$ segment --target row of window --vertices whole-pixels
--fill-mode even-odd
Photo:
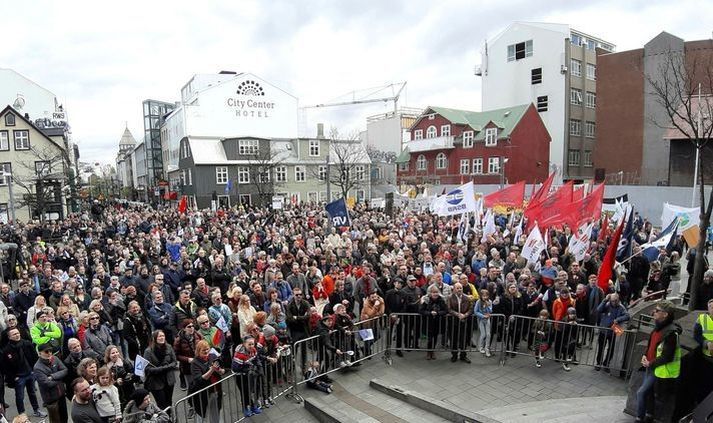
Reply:
[[[591,39],[585,38],[578,34],[571,34],[571,38],[570,41],[572,45],[579,46],[584,46],[590,50],[595,50],[596,47],[599,47],[607,51],[613,51],[614,46]]]
[[[13,130],[12,132],[14,147],[15,150],[30,150],[30,139],[29,130]],[[0,151],[8,151],[10,148],[10,131],[6,130],[2,130],[0,133]],[[14,116],[12,115],[5,115],[8,116]]]
[[[569,123],[570,132],[569,130],[570,135],[577,136],[581,136],[582,125],[582,121],[578,119],[570,119],[570,125]],[[585,121],[585,137],[590,138],[595,138],[596,134],[596,123],[591,121]]]
[[[237,180],[239,184],[246,184],[251,182],[251,173],[249,167],[237,167]],[[227,184],[229,179],[228,172],[228,167],[216,167],[216,184],[223,185]],[[294,167],[294,182],[305,182],[307,178],[307,171],[306,166],[299,165]],[[276,182],[287,182],[287,166],[276,166],[274,169],[274,177]],[[357,181],[366,181],[366,176],[365,165],[356,165],[354,168],[354,176]],[[317,171],[317,176],[319,180],[323,181],[327,179],[327,165],[319,165]],[[270,183],[270,170],[258,174],[259,183]],[[190,172],[187,180],[191,179]],[[192,183],[187,184],[192,186]]]
[[[581,77],[582,73],[582,61],[575,59],[571,59],[570,66],[570,74],[573,76]],[[586,63],[586,78],[589,80],[596,81],[596,65],[590,63]]]
[[[575,88],[570,88],[570,103],[574,105],[581,105],[583,101],[582,90]],[[586,91],[584,99],[586,107],[594,109],[596,106],[596,95],[594,92]]]
[[[460,175],[479,174],[483,174],[484,158],[474,158],[471,163],[471,159],[460,159]],[[500,157],[490,157],[488,160],[488,173],[493,174],[499,173],[500,169]],[[436,157],[436,169],[446,169],[448,166],[448,160],[444,153],[439,153]],[[428,162],[424,155],[419,155],[416,161],[416,167],[418,171],[427,171]],[[400,165],[400,170],[407,170],[408,168],[407,164]]]
[[[259,151],[259,141],[252,139],[242,139],[238,141],[238,155],[258,155]],[[309,156],[318,157],[320,154],[320,140],[309,140]],[[187,141],[181,144],[180,158],[186,158],[190,156],[189,147]]]
[[[490,128],[486,128],[485,133],[485,146],[497,146],[497,127],[492,127]],[[463,141],[463,147],[468,148],[473,147],[475,134],[471,129],[470,131],[463,131],[462,135]],[[436,138],[437,134],[436,127],[432,125],[426,129],[426,138],[429,139]],[[451,136],[451,125],[441,125],[441,136]],[[423,129],[418,129],[414,131],[414,140],[418,140],[423,139]]]
[[[580,166],[580,151],[571,149],[568,152],[568,166]],[[584,159],[583,163],[584,167],[593,167],[592,158],[592,151],[588,150],[585,150],[583,155]]]

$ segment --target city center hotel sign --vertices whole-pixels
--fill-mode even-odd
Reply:
[[[271,111],[275,109],[275,101],[264,101],[265,93],[264,88],[257,82],[253,80],[246,80],[241,82],[236,92],[236,96],[227,98],[226,102],[228,107],[233,108],[237,117],[250,118],[269,118]]]

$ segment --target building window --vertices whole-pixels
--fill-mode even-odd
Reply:
[[[571,34],[571,44],[575,45],[576,46],[581,46],[582,44],[582,37],[576,34]]]
[[[435,115],[436,114],[432,113],[428,115],[427,116],[428,120],[433,120],[435,119]]]
[[[404,163],[399,163],[399,171],[408,171],[409,169],[409,163],[407,162],[402,162]]]
[[[586,78],[590,80],[596,80],[596,65],[588,63],[586,65]]]
[[[586,102],[585,103],[587,108],[595,108],[596,106],[596,93],[587,91],[586,94],[585,98]]]
[[[357,202],[364,202],[366,197],[365,192],[366,191],[362,189],[358,189],[357,191],[356,189],[356,198]]]
[[[586,121],[585,124],[585,136],[588,138],[594,138],[596,133],[596,123],[591,121]]]
[[[419,155],[417,159],[417,170],[421,171],[425,171],[427,167],[427,161],[424,155]]]
[[[490,157],[488,160],[488,173],[492,174],[496,174],[500,172],[500,158],[498,157]]]
[[[533,43],[532,39],[527,41],[507,46],[508,55],[507,62],[523,59],[527,57],[531,57],[533,54]]]
[[[427,139],[436,138],[437,134],[437,131],[435,126],[432,125],[428,127],[426,133],[426,137]]]
[[[269,169],[260,169],[260,171],[258,174],[259,183],[269,183],[270,181],[270,173]]]
[[[579,166],[580,162],[580,154],[579,150],[574,150],[570,149],[568,152],[568,165],[571,166]]]
[[[251,205],[251,194],[240,194],[239,196],[239,200],[241,204],[249,206]]]
[[[461,159],[460,162],[460,173],[461,175],[465,175],[469,174],[470,168],[470,160],[468,159]]]
[[[277,166],[275,169],[275,178],[276,182],[286,182],[286,166]]]
[[[13,113],[8,113],[5,117],[5,125],[8,126],[15,126],[16,123],[15,116]]]
[[[0,151],[8,151],[9,149],[9,133],[6,129],[5,131],[0,131]]]
[[[238,167],[238,183],[241,184],[245,184],[250,183],[250,177],[249,168],[247,167]]]
[[[482,174],[483,172],[483,159],[481,158],[474,158],[472,162],[472,173],[475,174]]]
[[[445,137],[451,135],[451,125],[442,125],[441,128],[441,136]]]
[[[189,186],[192,186],[192,169],[188,168],[187,171],[187,180],[186,184]]]
[[[359,165],[355,166],[355,176],[357,181],[364,181],[365,179],[366,172],[365,171],[365,167],[362,165]]]
[[[319,156],[320,154],[320,141],[318,140],[310,140],[309,143],[309,155],[313,157]]]
[[[591,50],[595,50],[596,46],[596,42],[593,40],[587,40],[587,49]]]
[[[419,140],[423,138],[423,131],[422,129],[418,129],[414,131],[414,140]]]
[[[258,155],[258,140],[246,139],[238,140],[239,155]]]
[[[463,147],[465,148],[469,148],[473,147],[474,141],[474,131],[464,131],[463,134]]]
[[[531,84],[534,85],[542,83],[542,68],[536,68],[531,70]]]
[[[320,165],[318,168],[318,179],[321,181],[325,181],[327,178],[327,166],[325,165]]]
[[[582,90],[574,88],[570,88],[570,103],[574,105],[581,105],[582,103]]]
[[[581,135],[581,120],[574,119],[570,119],[570,125],[569,123],[570,131],[570,135],[574,135],[577,136]]]
[[[35,161],[35,175],[38,177],[45,177],[49,174],[51,173],[51,163],[48,161]]]
[[[7,186],[9,180],[10,180],[12,173],[12,168],[11,163],[0,163],[0,186]]]
[[[496,146],[497,144],[497,128],[487,128],[485,134],[485,146]]]
[[[537,111],[540,112],[544,112],[548,110],[548,96],[538,96],[537,99]]]
[[[586,150],[584,152],[584,167],[591,167],[593,166],[592,159],[592,151]]]
[[[580,60],[572,59],[571,60],[571,67],[570,72],[572,76],[574,76],[581,77],[582,63]]]
[[[308,192],[308,202],[315,204],[317,203],[318,199],[318,192]]]
[[[304,182],[306,178],[305,166],[295,166],[294,170],[295,174],[295,182]]]
[[[15,146],[15,150],[30,150],[30,145],[29,130],[17,130],[13,132]]]
[[[216,167],[216,184],[223,185],[228,183],[228,168],[226,167]]]
[[[447,166],[447,159],[445,154],[443,153],[439,153],[436,157],[436,168],[439,169],[445,169]]]

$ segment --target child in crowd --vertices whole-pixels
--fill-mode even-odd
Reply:
[[[122,413],[118,388],[115,386],[112,374],[108,367],[104,366],[97,371],[97,376],[98,382],[91,386],[91,390],[97,411],[104,423],[121,420]]]
[[[575,307],[569,307],[567,311],[567,315],[563,320],[565,323],[562,333],[563,340],[561,344],[563,358],[564,360],[562,363],[564,371],[570,371],[571,369],[569,366],[575,359],[578,331],[576,311]]]
[[[478,345],[480,353],[485,354],[486,358],[491,356],[490,348],[491,334],[491,325],[492,303],[489,293],[487,289],[482,289],[480,292],[480,299],[475,304],[474,309],[474,313],[477,317],[479,326],[479,340]]]
[[[541,360],[544,359],[544,354],[548,351],[550,347],[552,328],[552,322],[548,321],[549,317],[549,313],[545,308],[539,312],[539,314],[533,326],[534,335],[533,350],[535,358],[535,364],[538,369],[542,366]]]
[[[320,372],[320,363],[317,361],[309,361],[307,370],[305,373],[305,378],[307,381],[307,387],[318,390],[324,392],[328,394],[332,393],[332,383],[331,379],[326,375],[319,376]]]

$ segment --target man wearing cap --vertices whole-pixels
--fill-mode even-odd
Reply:
[[[681,327],[674,321],[675,306],[667,301],[661,301],[656,304],[653,314],[655,327],[650,336],[645,354],[641,359],[641,364],[646,370],[640,387],[637,392],[637,413],[636,422],[652,421],[655,417],[656,405],[666,401],[674,390],[676,379],[680,376],[681,351],[679,336],[682,331]]]
[[[65,397],[66,391],[64,380],[68,374],[68,370],[64,363],[57,357],[53,356],[53,347],[48,343],[39,345],[39,359],[34,366],[34,376],[37,381],[44,406],[47,410],[49,415],[49,421],[52,423],[65,423],[68,419],[67,406]]]
[[[51,344],[55,352],[58,352],[61,344],[62,331],[56,323],[49,321],[50,317],[45,311],[39,311],[37,314],[37,319],[34,325],[30,330],[31,337],[34,344],[37,346],[48,343]]]
[[[696,391],[698,394],[697,402],[701,402],[713,388],[713,297],[707,301],[707,313],[701,313],[698,317],[694,326],[694,338],[701,348],[702,355],[702,359],[700,364],[697,368],[699,372],[698,375],[699,380]]]

